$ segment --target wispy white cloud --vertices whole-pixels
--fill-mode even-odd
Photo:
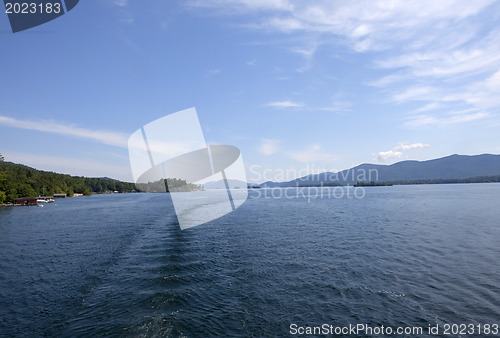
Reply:
[[[215,0],[195,2],[196,6],[218,10],[222,13],[238,14],[243,27],[287,34],[293,32],[295,38],[289,51],[305,56],[305,66],[295,69],[300,72],[310,69],[317,49],[325,44],[344,45],[359,53],[372,53],[368,66],[377,70],[377,78],[365,80],[369,85],[379,89],[382,101],[399,104],[419,102],[423,105],[412,113],[427,112],[421,119],[420,125],[435,123],[442,124],[472,121],[485,116],[484,110],[490,110],[496,116],[500,100],[497,81],[494,76],[500,67],[500,30],[492,13],[499,12],[500,3],[494,0],[479,0],[475,1],[449,0],[437,1],[433,0],[409,1],[363,0],[352,2],[333,0],[304,1],[300,0],[253,1],[249,0]],[[456,117],[448,116],[450,109],[477,109],[467,117]],[[483,22],[485,16],[489,21]]]
[[[208,70],[206,73],[207,76],[213,76],[218,74],[222,71],[219,69],[210,69],[212,70]]]
[[[351,107],[351,102],[345,99],[344,94],[339,92],[333,95],[331,103],[327,105],[321,106],[310,106],[300,102],[290,101],[291,100],[283,101],[279,101],[269,102],[263,106],[281,109],[288,108],[300,108],[301,110],[314,111],[337,112],[345,112],[350,111]]]
[[[399,145],[394,147],[390,150],[372,154],[378,162],[383,162],[389,159],[402,158],[404,154],[404,152],[423,149],[430,148],[430,144],[416,143],[410,144],[404,143],[400,143]]]
[[[287,156],[296,161],[303,163],[309,163],[326,162],[333,161],[337,159],[337,157],[333,155],[323,151],[320,144],[314,144],[303,150],[293,151],[287,152]]]
[[[425,101],[429,100],[433,98],[437,99],[437,92],[439,91],[431,87],[424,87],[421,86],[417,87],[405,88],[402,92],[397,93],[392,96],[392,99],[394,102],[401,103],[409,101]]]
[[[304,64],[296,69],[297,72],[302,73],[306,72],[311,69],[313,68],[313,59],[319,44],[316,40],[311,40],[308,42],[308,46],[304,47],[292,47],[291,50],[294,53],[299,55],[303,57],[304,61]]]
[[[296,161],[301,163],[314,164],[328,164],[338,159],[337,157],[323,150],[321,144],[312,144],[305,148],[304,149],[290,150],[283,149],[282,141],[277,139],[260,139],[261,142],[257,150],[262,154],[267,156],[276,154],[279,152],[285,156]]]
[[[208,0],[192,0],[187,4],[192,7],[209,8],[216,9],[223,13],[231,14],[235,12],[243,14],[250,12],[265,11],[288,11],[293,10],[293,5],[287,0]]]
[[[268,155],[272,155],[278,152],[280,145],[281,141],[277,139],[266,139],[264,138],[260,140],[261,142],[259,146],[258,151],[262,154],[268,156]]]
[[[387,87],[394,84],[395,83],[400,82],[406,80],[410,77],[408,74],[402,73],[392,73],[394,74],[387,75],[382,77],[375,80],[370,81],[366,83],[367,85],[375,87]]]
[[[463,123],[475,121],[483,119],[492,116],[486,112],[476,112],[478,113],[464,114],[456,114],[450,113],[443,117],[439,117],[430,115],[422,114],[409,118],[404,124],[405,126],[410,127],[419,127],[431,125],[447,125]]]
[[[304,106],[302,103],[299,103],[291,101],[274,101],[276,102],[271,102],[266,104],[265,106],[269,107],[278,108],[300,108]]]
[[[165,142],[152,138],[148,138],[148,144],[149,148],[154,157],[163,158],[171,158],[187,153],[191,151],[197,147],[197,142],[188,143],[190,142]],[[142,143],[139,146],[132,141],[132,143],[129,143],[129,147],[135,147],[141,149]]]
[[[316,50],[317,46],[318,45],[313,45],[308,48],[306,48],[294,47],[290,50],[294,53],[298,54],[307,58],[309,58],[313,56]]]
[[[330,112],[345,112],[350,111],[352,104],[352,103],[345,98],[345,94],[342,92],[338,92],[333,95],[331,103],[329,105],[316,108],[311,108],[311,110],[325,111]]]
[[[450,78],[450,77],[474,75],[497,70],[500,63],[500,56],[498,52],[500,49],[500,30],[495,30],[483,37],[479,37],[473,40],[474,35],[469,37],[470,42],[451,48],[448,44],[439,48],[433,47],[432,49],[422,48],[417,51],[411,51],[383,60],[379,60],[376,64],[382,68],[404,68],[408,72],[414,76],[424,78]]]
[[[377,154],[371,154],[375,156],[377,161],[382,162],[386,161],[387,159],[394,158],[401,158],[403,155],[403,153],[399,151],[392,150],[380,152]]]
[[[22,120],[0,115],[0,125],[16,128],[52,133],[92,140],[101,143],[109,145],[127,148],[128,135],[121,133],[110,131],[98,130],[94,130],[83,128],[70,124],[65,124],[49,120],[41,120],[37,121],[29,120]]]
[[[374,81],[370,84],[385,89],[385,93],[391,93],[388,97],[388,102],[401,103],[410,103],[417,102],[423,105],[409,112],[417,115],[408,118],[403,125],[417,128],[425,126],[440,126],[474,121],[498,114],[500,79],[500,29],[495,28],[488,32],[488,28],[484,27],[486,34],[479,34],[480,24],[474,25],[457,22],[456,29],[440,32],[442,39],[438,44],[437,39],[428,46],[424,45],[415,50],[409,49],[399,51],[390,56],[375,63],[378,67],[396,72]],[[468,114],[457,114],[457,110]],[[435,32],[429,32],[432,37]]]
[[[128,4],[128,0],[113,0],[113,2],[116,6],[123,7],[127,6]]]
[[[445,107],[442,104],[438,102],[433,102],[431,103],[425,104],[424,106],[420,107],[409,112],[407,113],[410,114],[416,114],[431,111]]]
[[[259,11],[266,11],[266,15],[260,17],[260,23],[254,27],[268,30],[272,29],[287,32],[291,31],[341,36],[348,40],[354,48],[360,51],[375,49],[388,48],[398,44],[402,41],[411,41],[418,46],[418,42],[424,41],[426,45],[436,40],[437,36],[459,20],[475,15],[494,2],[494,0],[481,0],[473,1],[450,0],[440,1],[426,0],[410,2],[377,0],[362,0],[354,2],[348,2],[332,0],[305,1],[301,0],[277,0],[273,1],[257,0],[214,0],[210,1],[193,1],[192,5],[226,10],[231,13],[238,12],[243,14]],[[438,32],[431,37],[419,35],[423,29]]]
[[[403,151],[416,150],[421,149],[430,148],[430,145],[428,144],[418,143],[410,144],[402,143],[392,149],[395,151]]]
[[[400,104],[418,102],[423,105],[406,113],[411,116],[405,118],[404,126],[415,127],[419,127],[433,125],[438,126],[470,122],[498,115],[498,108],[500,105],[500,96],[497,94],[500,87],[500,71],[493,73],[474,81],[465,81],[451,85],[439,85],[431,86],[427,85],[411,86],[406,87],[402,84],[403,89],[397,90],[389,97],[389,101]]]

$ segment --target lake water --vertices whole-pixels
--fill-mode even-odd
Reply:
[[[294,198],[270,198],[261,191],[251,191],[246,203],[234,212],[210,223],[187,230],[179,230],[168,194],[129,194],[99,195],[59,200],[42,208],[34,207],[0,208],[0,336],[179,336],[196,337],[219,336],[286,336],[290,334],[290,325],[304,326],[361,324],[398,327],[470,323],[478,325],[500,323],[500,184],[464,184],[379,187],[367,187],[365,198],[309,198],[297,193]]]

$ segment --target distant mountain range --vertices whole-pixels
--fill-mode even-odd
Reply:
[[[318,174],[308,175],[291,181],[283,182],[275,182],[269,181],[261,184],[260,187],[314,186],[327,185],[351,185],[361,182],[370,182],[419,183],[426,183],[426,181],[442,181],[444,183],[481,177],[500,176],[500,155],[485,154],[469,156],[468,155],[454,155],[426,161],[416,161],[412,160],[400,162],[390,165],[362,164],[352,168],[337,173],[329,172]]]
[[[220,181],[216,181],[208,182],[204,184],[203,185],[205,189],[226,189],[226,186],[224,180],[218,180]],[[243,181],[239,180],[231,179],[227,179],[228,185],[230,189],[238,189],[245,188],[247,187],[247,183]]]

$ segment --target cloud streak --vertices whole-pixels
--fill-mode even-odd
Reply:
[[[304,106],[302,103],[299,103],[291,101],[274,101],[276,102],[271,102],[266,104],[265,106],[275,108],[300,108]]]
[[[97,142],[108,145],[127,148],[129,135],[112,131],[94,130],[83,128],[68,124],[64,124],[50,120],[48,121],[42,121],[22,120],[2,115],[0,115],[0,125],[15,128],[45,132],[91,140]]]
[[[214,9],[220,14],[238,17],[238,23],[243,27],[267,32],[294,33],[295,39],[288,40],[291,45],[290,52],[305,56],[306,65],[297,71],[305,71],[312,67],[316,49],[325,45],[346,46],[358,53],[371,54],[366,67],[377,70],[375,77],[364,82],[378,91],[383,102],[399,105],[408,104],[422,104],[414,109],[427,112],[402,125],[416,127],[430,125],[438,126],[456,123],[463,123],[499,114],[500,97],[498,93],[498,70],[500,66],[500,30],[496,24],[500,3],[494,0],[480,0],[474,1],[452,0],[436,1],[432,0],[412,1],[361,0],[354,2],[346,2],[338,0],[319,0],[315,1],[291,0],[257,1],[243,0],[192,1],[193,6]],[[457,108],[461,110],[470,108],[476,110],[467,116],[458,117],[450,116]],[[284,101],[271,103],[276,108],[298,107],[294,102]]]
[[[292,0],[257,1],[245,0],[214,0],[210,1],[191,1],[193,7],[214,8],[228,14],[252,14],[265,11],[266,15],[260,17],[258,23],[251,26],[258,29],[291,32],[317,33],[327,36],[342,36],[356,51],[362,51],[386,49],[396,46],[402,41],[411,41],[415,47],[436,42],[438,35],[460,20],[476,15],[494,2],[494,0],[484,0],[470,1],[452,0],[440,1],[426,0],[411,2],[390,2],[383,0],[362,0],[354,2],[347,2],[336,0],[322,0],[314,1]],[[422,30],[436,32],[430,36],[421,36]],[[463,36],[459,32],[456,36]]]
[[[124,7],[128,5],[128,1],[126,0],[113,0],[113,2],[116,6],[120,7]]]
[[[279,148],[279,145],[281,141],[276,139],[267,139],[263,138],[262,140],[261,138],[261,143],[259,146],[258,151],[262,154],[267,156],[272,155],[278,152]]]
[[[336,157],[330,154],[323,151],[320,144],[312,144],[307,149],[298,151],[291,151],[287,153],[287,156],[292,159],[299,162],[304,163],[328,162],[336,159]]]
[[[419,127],[431,125],[449,125],[470,122],[480,120],[486,118],[490,116],[490,114],[483,112],[476,112],[478,113],[466,114],[459,114],[461,115],[453,114],[449,114],[444,117],[438,117],[430,115],[423,114],[415,116],[409,119],[404,125],[408,127]]]

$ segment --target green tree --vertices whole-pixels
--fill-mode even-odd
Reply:
[[[37,193],[29,184],[25,183],[21,183],[16,187],[16,191],[19,197],[36,197],[37,195]]]
[[[3,155],[0,153],[0,162],[4,162],[5,159]]]
[[[73,176],[42,171],[31,168],[24,165],[1,161],[0,164],[0,191],[3,192],[2,197],[4,203],[9,202],[13,202],[16,197],[35,197],[42,194],[48,196],[58,193],[67,193],[70,197],[75,193],[80,193],[89,195],[95,192],[99,193],[108,190],[117,190],[121,192],[131,192],[136,190],[134,183],[121,182],[108,179],[89,178]]]
[[[0,191],[0,204],[2,204],[6,201],[7,197],[5,192],[4,191]]]

